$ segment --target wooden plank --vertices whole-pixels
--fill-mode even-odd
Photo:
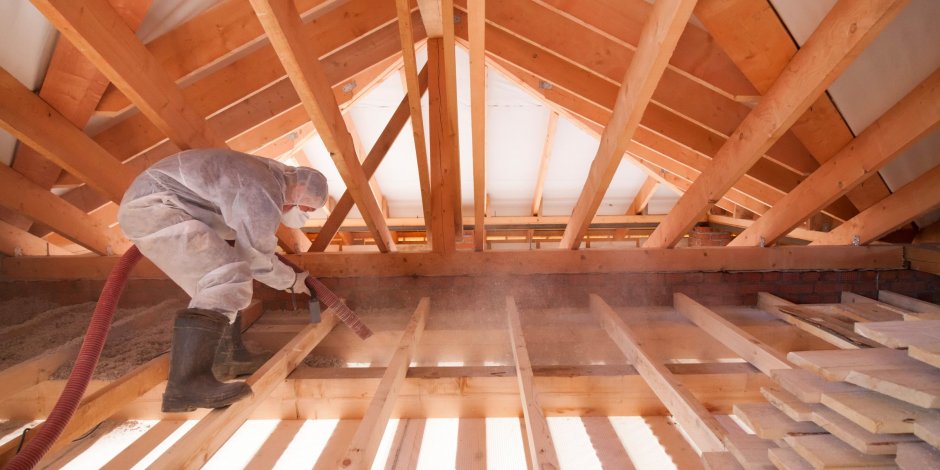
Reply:
[[[0,126],[8,131],[15,137],[60,167],[76,176],[107,196],[112,202],[119,202],[134,176],[91,138],[51,106],[24,86],[6,70],[0,68]]]
[[[898,451],[896,461],[898,467],[902,470],[921,470],[927,468],[940,468],[940,450],[923,443],[904,443],[898,445]]]
[[[338,468],[366,469],[371,468],[382,437],[386,429],[390,415],[423,332],[430,308],[430,301],[427,296],[420,300],[417,308],[403,331],[397,348],[389,361],[387,368],[371,401],[365,416],[363,417],[345,454],[338,462]]]
[[[911,345],[909,349],[909,355],[913,358],[937,368],[940,368],[940,344],[935,342],[933,343],[924,343]]]
[[[854,333],[851,324],[840,320],[825,312],[789,303],[788,305],[768,300],[766,304],[776,304],[765,309],[785,321],[835,346],[845,349],[855,349],[869,347],[879,347],[879,344]],[[763,296],[768,299],[775,296],[761,292],[758,296]]]
[[[542,211],[544,181],[547,174],[548,165],[554,143],[554,137],[559,116],[558,112],[550,112],[547,130],[545,140],[543,144],[532,207],[531,213],[535,216],[540,216]]]
[[[374,196],[369,190],[368,181],[357,156],[354,143],[347,129],[323,67],[309,48],[304,46],[306,42],[302,23],[294,3],[275,0],[252,0],[252,4],[300,99],[316,128],[363,217],[367,223],[380,251],[385,252],[394,251],[395,247],[381,210]]]
[[[892,321],[857,323],[854,328],[858,333],[891,348],[905,348],[915,345],[940,343],[940,320],[927,320],[918,322],[898,321]]]
[[[71,255],[72,253],[64,248],[38,237],[7,222],[0,220],[0,252],[8,256],[38,256],[61,255]]]
[[[419,78],[415,50],[415,40],[413,32],[411,7],[409,0],[396,0],[399,30],[403,51],[404,73],[412,130],[421,193],[422,207],[425,221],[431,221],[430,186],[427,145],[425,135],[421,101],[422,88],[419,84]],[[426,84],[423,89],[427,88]]]
[[[907,2],[887,0],[863,5],[850,1],[843,1],[836,4],[810,38],[796,54],[758,104],[729,138],[709,165],[671,211],[668,217],[651,236],[646,247],[672,247],[683,237],[701,214],[733,186],[760,157],[810,106],[853,60],[890,22]]]
[[[802,402],[810,404],[816,404],[820,403],[824,393],[853,391],[858,387],[842,382],[831,382],[824,379],[809,371],[798,369],[785,369],[773,371],[772,376],[775,381],[784,389],[798,398]]]
[[[252,387],[253,396],[241,400],[225,408],[213,410],[203,418],[170,449],[154,462],[154,468],[201,468],[214,454],[248,418],[251,413],[287,376],[334,327],[337,319],[330,309],[322,315],[320,323],[308,325],[245,382]]]
[[[926,408],[940,408],[940,376],[935,367],[924,364],[917,368],[852,370],[846,378],[847,382]]]
[[[822,433],[827,432],[812,422],[805,422],[795,421],[771,404],[767,403],[751,403],[749,404],[738,404],[733,407],[734,414],[752,429],[759,438],[772,440],[781,439],[787,435],[796,435]]]
[[[698,448],[704,452],[725,450],[722,440],[726,432],[710,413],[682,384],[678,383],[666,367],[643,351],[643,343],[638,340],[632,331],[610,306],[595,294],[590,294],[590,308],[614,342],[653,390]]]
[[[455,205],[459,203],[459,193],[454,186],[455,158],[453,141],[456,137],[456,122],[452,121],[448,103],[449,86],[447,76],[446,46],[441,38],[430,38],[427,43],[429,76],[429,109],[431,205],[431,220],[428,225],[432,248],[435,253],[450,254],[456,250],[455,237],[462,235],[462,229],[457,233]]]
[[[820,435],[790,436],[785,438],[786,443],[804,459],[818,469],[838,468],[891,467],[894,463],[894,459],[889,456],[879,455],[866,455],[856,450],[836,437],[829,434]]]
[[[923,313],[940,314],[940,305],[935,304],[917,299],[890,291],[880,290],[878,294],[878,299],[883,302],[908,310],[912,312]]]
[[[728,449],[742,467],[748,470],[772,470],[775,468],[768,458],[768,451],[773,448],[777,447],[773,442],[759,438],[757,436],[741,432],[730,434],[724,438],[724,442]]]
[[[654,178],[648,176],[637,193],[625,214],[627,215],[642,214],[652,197],[658,185],[658,181]]]
[[[480,251],[484,250],[485,234],[484,226],[486,187],[485,181],[486,173],[485,169],[486,145],[486,91],[487,85],[485,59],[485,0],[468,0],[468,17],[469,25],[468,29],[470,52],[470,86],[473,171],[474,223],[474,251]]]
[[[442,123],[444,138],[441,143],[451,146],[444,155],[449,157],[449,168],[445,176],[449,178],[450,191],[452,192],[453,218],[454,231],[458,238],[462,238],[463,234],[462,215],[462,201],[459,134],[456,69],[455,15],[454,14],[453,0],[439,0],[442,13],[443,31],[441,41],[443,80],[442,86],[444,91],[441,110],[443,119]]]
[[[702,453],[702,464],[706,470],[736,470],[745,468],[740,465],[735,457],[729,451],[725,451],[721,452],[706,452]]]
[[[940,449],[940,419],[933,419],[929,420],[920,420],[915,422],[914,427],[914,434],[934,447]]]
[[[773,448],[768,450],[768,459],[780,470],[812,470],[814,467],[801,457],[797,452],[790,448],[786,447]]]
[[[0,205],[24,215],[51,228],[66,238],[87,248],[96,254],[103,255],[123,252],[130,243],[115,235],[94,219],[47,190],[33,183],[12,169],[4,165],[0,165]]]
[[[827,392],[822,395],[822,403],[864,429],[872,433],[912,433],[914,429],[914,423],[922,420],[926,422],[940,420],[940,415],[908,403],[871,391],[858,387],[857,390],[841,392]]]
[[[560,467],[550,431],[535,388],[531,364],[516,304],[512,297],[507,297],[506,302],[508,329],[516,371],[519,393],[522,403],[524,422],[526,430],[529,464],[530,468],[537,469],[551,469]]]
[[[226,147],[225,142],[206,124],[205,119],[197,114],[151,53],[146,48],[106,0],[94,0],[80,4],[65,0],[34,0],[33,3],[65,37],[77,47],[175,144],[181,148]]]
[[[400,134],[408,118],[411,97],[406,96],[392,115],[385,127],[371,148],[368,155],[362,163],[362,168],[366,178],[372,178],[389,150]],[[334,206],[314,241],[306,251],[321,252],[328,246],[346,218],[354,204],[352,195],[347,188]],[[428,88],[428,74],[426,66],[419,75],[419,96]]]
[[[913,312],[857,294],[851,292],[843,291],[840,298],[842,304],[850,305],[854,308],[864,309],[879,315],[885,315],[877,317],[878,319],[870,319],[870,321],[886,321],[903,319],[905,315]],[[885,320],[880,319],[885,318]]]
[[[710,34],[711,38],[731,59],[762,95],[767,92],[798,50],[798,45],[771,4],[765,1],[735,0],[704,0],[698,3],[695,13]],[[819,163],[823,163],[845,147],[853,139],[853,134],[828,95],[823,93],[790,129],[793,134]],[[891,193],[880,175],[874,175],[847,196],[860,211]]]
[[[705,248],[693,250],[646,249],[590,250],[583,253],[569,254],[552,251],[502,251],[498,253],[458,252],[446,258],[432,253],[309,253],[288,256],[315,277],[341,278],[367,276],[384,277],[411,276],[476,276],[575,273],[609,273],[716,271],[764,271],[769,268],[785,270],[872,269],[899,269],[901,248],[890,246],[873,247],[787,247],[726,249],[722,248]],[[104,279],[117,261],[116,257],[16,257],[2,259],[0,275],[9,280],[64,279]],[[130,274],[131,279],[166,279],[165,275],[145,259]]]
[[[872,172],[879,170],[940,125],[940,70],[922,82],[870,126],[841,151],[823,164],[752,225],[734,239],[728,246],[757,246],[762,239],[765,246],[775,243],[779,238],[871,176]],[[905,222],[894,224],[885,224],[881,230],[890,229]],[[913,218],[919,213],[912,207],[907,213]],[[919,194],[916,200],[928,196]],[[886,215],[893,212],[879,212]],[[921,208],[921,213],[929,209]]]
[[[753,336],[713,311],[682,293],[674,293],[674,308],[692,322],[704,330],[710,335],[763,372],[769,376],[771,371],[777,369],[786,369],[791,367],[784,354],[768,346]]]
[[[787,357],[791,362],[799,367],[809,370],[830,381],[844,381],[852,371],[887,369],[908,369],[918,367],[920,364],[910,359],[904,351],[884,348],[870,348],[868,349],[812,351],[790,352]]]
[[[904,442],[917,442],[921,440],[910,434],[878,434],[869,432],[838,413],[824,406],[817,408],[814,412],[814,421],[830,433],[860,452],[870,455],[895,455],[897,451],[897,444]]]
[[[639,125],[647,106],[694,8],[695,0],[657,1],[643,28],[637,50],[623,79],[614,104],[613,113],[601,138],[600,145],[591,165],[585,185],[572,212],[571,219],[560,244],[563,249],[577,249],[600,204],[633,135]]]
[[[940,207],[940,166],[937,166],[899,189],[891,195],[867,209],[813,243],[818,245],[855,244],[856,236],[859,244],[867,244],[880,238],[921,215]],[[940,84],[936,87],[940,91]]]
[[[770,387],[761,387],[761,393],[767,401],[791,419],[800,422],[811,421],[812,417],[813,407],[805,403],[791,393],[777,386]]]

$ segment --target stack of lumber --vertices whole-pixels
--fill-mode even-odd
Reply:
[[[741,467],[769,469],[890,468],[915,469],[940,468],[940,320],[935,319],[940,307],[932,304],[887,303],[892,295],[879,296],[880,301],[846,293],[840,305],[797,305],[771,301],[779,317],[791,323],[804,322],[807,329],[815,327],[819,336],[839,336],[830,343],[844,349],[790,352],[786,359],[796,367],[770,371],[776,385],[761,389],[768,403],[740,404],[734,407],[734,415],[753,430],[754,434],[731,434],[726,439],[725,445]]]

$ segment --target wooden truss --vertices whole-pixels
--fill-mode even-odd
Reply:
[[[33,0],[68,41],[58,43],[48,77],[37,97],[1,71],[0,125],[22,141],[11,170],[2,175],[11,196],[2,198],[0,247],[6,255],[37,255],[88,250],[96,254],[121,253],[128,245],[115,226],[115,206],[131,179],[150,163],[186,147],[221,146],[271,157],[293,156],[305,160],[298,146],[315,133],[324,140],[349,191],[316,238],[283,228],[278,235],[287,252],[323,251],[342,227],[352,202],[359,206],[367,242],[385,253],[412,239],[399,237],[371,175],[407,119],[412,125],[424,217],[410,223],[433,252],[448,255],[461,248],[483,251],[505,235],[488,232],[485,174],[485,69],[497,68],[552,106],[554,119],[561,115],[600,137],[602,143],[573,214],[563,220],[563,233],[537,243],[573,248],[599,241],[597,208],[622,157],[650,172],[627,215],[639,214],[657,184],[665,184],[685,194],[676,208],[643,238],[648,247],[672,247],[712,204],[736,215],[743,209],[760,217],[733,221],[743,230],[734,245],[769,245],[783,238],[818,244],[866,244],[936,208],[937,197],[913,198],[908,195],[937,187],[935,172],[927,172],[893,198],[880,178],[871,174],[936,127],[937,77],[933,75],[855,139],[823,91],[904,6],[904,0],[882,0],[865,7],[841,0],[799,52],[766,1],[679,0],[655,5],[636,0],[588,6],[563,1],[382,1],[376,0],[224,1],[145,46],[132,34],[151,2],[135,0],[115,9],[107,0]],[[378,143],[366,154],[340,112],[376,81],[401,67],[408,91]],[[456,124],[454,44],[462,44],[470,50],[473,166],[473,212],[464,217],[460,202],[459,137]],[[415,48],[428,41],[431,116],[422,116]],[[798,225],[821,211],[843,226],[827,234],[794,233]],[[92,137],[80,130],[95,116],[127,115]],[[532,213],[539,216],[543,197],[540,183],[533,198]],[[55,186],[67,190],[63,195],[39,194]],[[686,21],[693,12],[708,31]],[[472,242],[463,243],[465,226],[472,226]],[[541,160],[541,176],[551,159],[547,150]],[[851,35],[828,34],[846,27],[852,24]],[[425,118],[431,123],[429,136],[424,135]]]

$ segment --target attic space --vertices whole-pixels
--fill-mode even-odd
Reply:
[[[0,469],[91,469],[721,469],[940,468],[940,27],[940,2],[933,0],[3,0],[0,14]]]

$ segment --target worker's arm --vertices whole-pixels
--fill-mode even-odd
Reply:
[[[294,284],[296,275],[292,269],[277,259],[275,252],[277,244],[276,231],[280,223],[281,209],[281,201],[259,186],[240,190],[228,211],[222,211],[227,224],[235,230],[236,236],[235,248],[244,259],[249,262],[253,278],[275,289],[282,290],[289,288]]]

